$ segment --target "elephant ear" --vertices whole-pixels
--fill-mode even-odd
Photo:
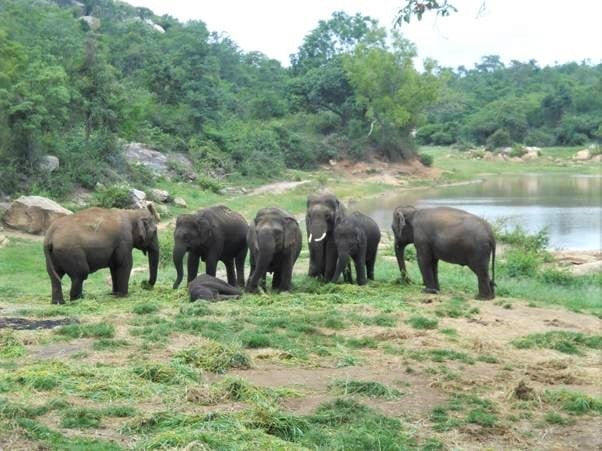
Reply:
[[[214,234],[214,230],[213,230],[216,226],[212,220],[206,215],[201,215],[197,220],[195,224],[197,231],[202,242],[207,242],[212,238]]]
[[[284,247],[288,249],[294,246],[297,240],[298,236],[298,232],[299,228],[298,223],[294,218],[285,218],[284,223]]]
[[[394,233],[398,238],[401,234],[406,223],[403,208],[399,207],[394,210],[392,228]]]

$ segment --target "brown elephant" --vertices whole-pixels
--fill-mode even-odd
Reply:
[[[128,293],[128,285],[133,262],[132,249],[136,248],[148,255],[150,277],[148,283],[152,287],[156,282],[159,257],[159,244],[157,232],[157,223],[160,217],[150,203],[145,209],[133,210],[90,208],[71,215],[59,218],[52,223],[45,236],[44,249],[47,271],[50,277],[52,288],[52,303],[59,304],[64,303],[61,282],[62,277],[66,274],[71,278],[70,300],[75,300],[82,296],[83,281],[87,279],[89,274],[106,267],[110,268],[114,295],[125,297]]]
[[[492,228],[485,220],[462,210],[446,207],[418,209],[411,207],[399,207],[394,211],[392,227],[395,237],[395,250],[402,279],[407,280],[404,253],[405,247],[414,242],[418,262],[426,292],[435,293],[440,289],[438,277],[438,261],[442,260],[451,263],[467,266],[476,274],[478,279],[479,299],[493,299],[495,295],[494,291],[496,242]],[[489,277],[489,263],[491,259],[492,277]]]

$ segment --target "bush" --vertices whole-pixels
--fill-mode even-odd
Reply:
[[[542,147],[555,145],[556,141],[556,138],[552,132],[548,130],[544,129],[535,129],[528,132],[526,136],[524,141],[527,146],[538,146]]]
[[[498,129],[492,134],[487,138],[486,145],[488,149],[494,149],[503,147],[507,147],[512,145],[512,139],[510,134],[507,130],[502,128],[503,129]]]
[[[94,204],[97,206],[107,208],[127,208],[131,203],[129,192],[129,188],[124,186],[111,186],[98,191],[94,196]]]
[[[514,144],[513,143],[511,152],[509,154],[510,157],[522,157],[526,152],[522,145],[518,144]]]
[[[223,188],[223,185],[219,181],[206,176],[198,176],[197,183],[202,190],[212,192],[218,195]]]
[[[503,266],[505,273],[508,277],[534,277],[537,273],[538,268],[541,262],[537,254],[533,252],[518,249],[514,249],[506,253],[506,260]]]
[[[432,155],[428,154],[419,154],[419,160],[424,166],[431,167],[433,163],[434,159],[434,158]]]

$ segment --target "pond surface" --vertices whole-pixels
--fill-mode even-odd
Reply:
[[[401,205],[413,205],[420,207],[448,206],[465,210],[491,221],[505,220],[506,226],[511,229],[518,225],[533,233],[546,227],[550,237],[549,248],[554,249],[589,250],[601,249],[602,208],[602,177],[581,175],[536,174],[518,175],[488,176],[482,183],[478,183],[403,192],[357,202],[351,205],[349,209],[360,211],[371,216],[383,230],[390,230],[393,209]]]

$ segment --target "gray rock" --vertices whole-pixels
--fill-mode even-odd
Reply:
[[[79,18],[81,20],[87,24],[90,29],[90,30],[95,31],[99,29],[101,25],[101,22],[99,18],[92,16],[83,16]]]
[[[9,241],[7,237],[1,232],[0,233],[0,248],[3,247],[9,243]]]
[[[177,197],[174,199],[174,203],[176,207],[182,208],[186,208],[188,207],[186,202],[183,198],[179,197]]]
[[[175,153],[167,155],[150,148],[144,144],[131,142],[125,145],[124,150],[124,157],[129,164],[144,166],[157,176],[163,176],[174,173],[189,180],[194,180],[198,177],[195,172],[193,164],[187,156],[181,153]]]
[[[52,200],[39,196],[21,196],[11,204],[2,219],[5,225],[14,229],[33,234],[40,234],[44,233],[56,218],[71,214],[71,212]]]
[[[146,208],[147,203],[146,202],[146,192],[132,188],[129,191],[129,195],[132,208]]]
[[[154,188],[149,190],[149,197],[154,201],[162,203],[168,203],[171,199],[171,197],[168,191]]]
[[[589,149],[584,149],[579,151],[573,156],[573,160],[578,161],[586,161],[590,159],[591,157],[591,153]]]
[[[39,165],[39,169],[46,172],[51,173],[58,169],[60,166],[60,162],[58,157],[50,155],[46,155],[41,158]]]

